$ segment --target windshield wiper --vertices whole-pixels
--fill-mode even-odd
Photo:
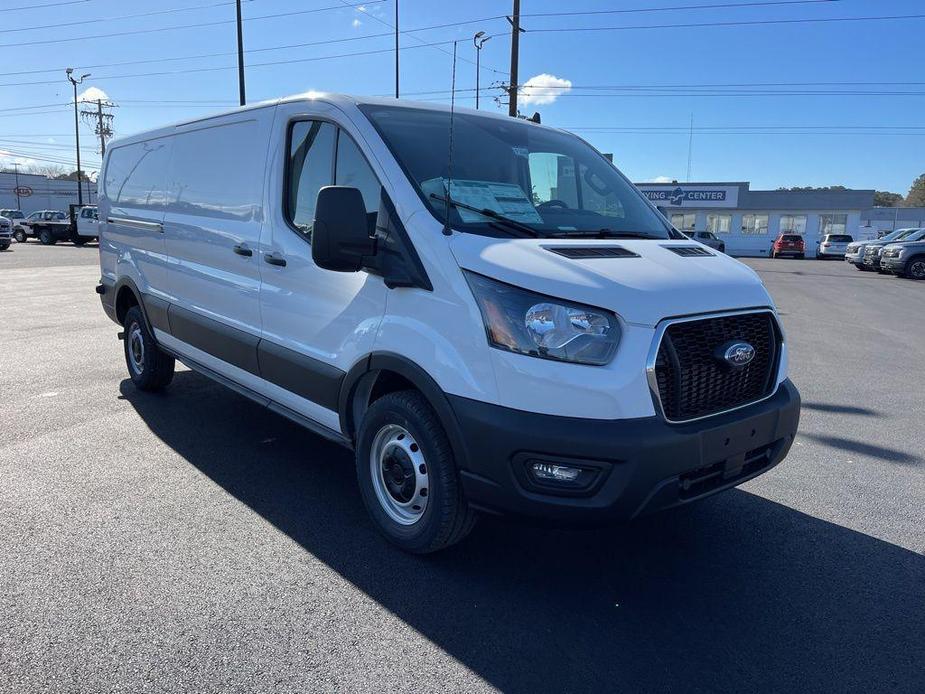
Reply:
[[[429,197],[433,199],[455,207],[475,212],[495,221],[500,225],[503,225],[506,231],[515,230],[534,238],[547,235],[527,225],[504,216],[488,208],[480,208],[460,202],[448,197],[442,197],[432,192]]]
[[[628,238],[651,239],[656,239],[661,238],[648,233],[631,231],[618,231],[606,228],[596,230],[580,230],[556,232],[554,235],[558,237],[573,238],[597,238],[601,239],[608,238]]]

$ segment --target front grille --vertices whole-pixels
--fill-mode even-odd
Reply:
[[[771,394],[776,383],[776,376],[782,338],[775,319],[770,311],[722,316],[672,323],[664,330],[655,365],[655,374],[661,406],[666,419],[673,421],[686,421],[725,411],[762,399]],[[716,355],[717,348],[733,341],[747,342],[755,348],[755,357],[744,367],[732,367]]]

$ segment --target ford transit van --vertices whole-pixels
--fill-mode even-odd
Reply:
[[[309,93],[124,138],[107,148],[99,200],[101,297],[106,313],[120,325],[129,377],[143,391],[169,385],[176,360],[355,452],[359,489],[374,524],[388,539],[410,552],[432,552],[464,538],[480,513],[514,514],[561,523],[606,523],[684,504],[742,483],[778,465],[791,447],[799,420],[799,395],[787,377],[787,346],[772,299],[752,269],[679,233],[604,156],[573,134],[524,120],[443,106]]]

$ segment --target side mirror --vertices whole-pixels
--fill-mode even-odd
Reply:
[[[357,272],[363,268],[365,259],[376,254],[376,239],[369,235],[366,208],[361,193],[357,188],[341,186],[328,186],[320,189],[317,197],[315,217],[312,229],[312,257],[315,264],[324,269],[342,272]]]

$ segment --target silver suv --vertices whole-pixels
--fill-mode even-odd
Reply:
[[[712,232],[706,231],[695,231],[691,232],[684,232],[686,236],[692,239],[721,252],[725,254],[725,243],[716,237]]]
[[[925,229],[921,229],[910,235],[901,243],[890,244],[884,247],[880,257],[880,265],[882,270],[903,277],[921,280],[925,279]]]

